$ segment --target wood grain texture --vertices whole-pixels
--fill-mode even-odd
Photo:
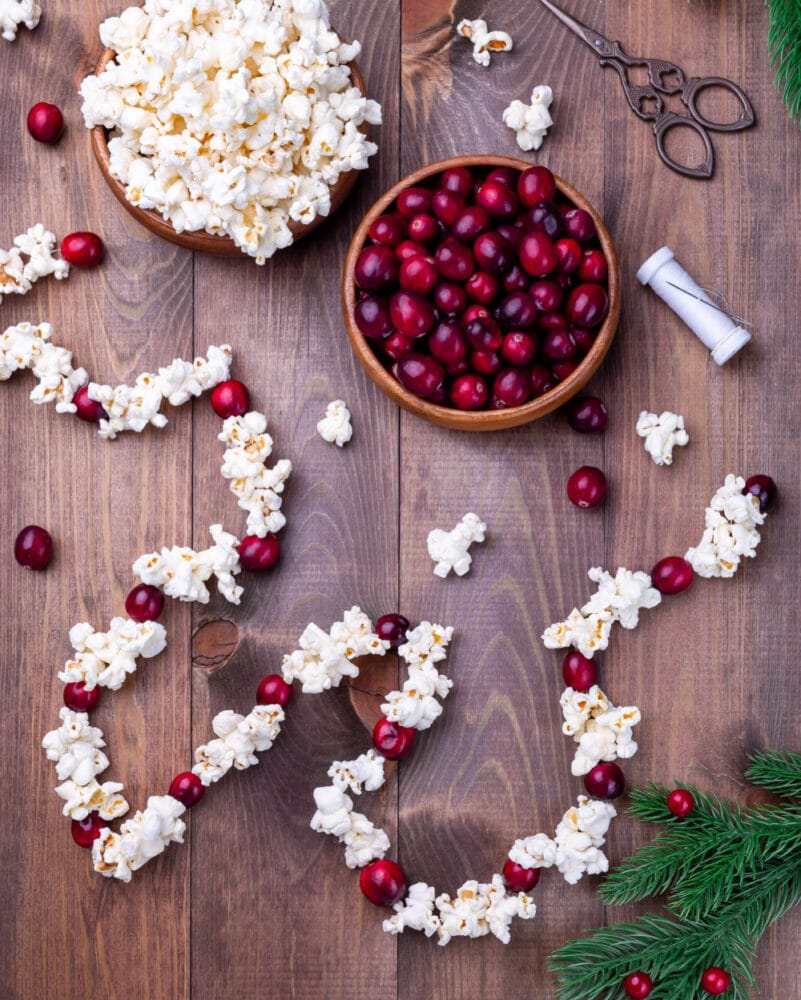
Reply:
[[[630,782],[679,779],[752,801],[740,773],[751,746],[799,746],[797,661],[801,613],[791,585],[801,559],[795,467],[801,412],[795,330],[801,302],[793,242],[801,213],[801,139],[770,83],[763,4],[686,5],[682,0],[565,0],[565,7],[633,52],[673,59],[694,75],[721,73],[738,81],[754,100],[757,129],[715,139],[718,173],[708,184],[682,179],[658,163],[650,129],[630,113],[619,84],[547,11],[529,0],[335,0],[331,18],[344,35],[368,40],[360,60],[369,91],[385,108],[378,158],[334,220],[263,267],[190,255],[150,236],[120,210],[92,162],[75,89],[100,52],[97,23],[120,5],[49,1],[41,27],[0,46],[0,246],[38,220],[62,235],[79,227],[100,230],[110,251],[102,269],[40,284],[28,297],[0,304],[2,323],[45,319],[93,376],[111,383],[225,341],[234,347],[235,370],[269,418],[276,456],[292,459],[281,562],[274,573],[251,579],[238,609],[215,597],[207,609],[168,604],[169,650],[97,710],[113,766],[137,807],[189,764],[192,747],[209,738],[211,718],[220,709],[250,710],[259,678],[276,669],[310,619],[326,626],[355,602],[374,616],[394,609],[456,626],[449,671],[457,683],[442,720],[364,809],[388,834],[407,873],[447,891],[498,870],[514,838],[552,827],[582,787],[569,773],[570,747],[559,731],[560,656],[542,649],[540,631],[590,594],[589,566],[648,568],[663,555],[683,552],[701,536],[704,505],[727,471],[768,472],[781,484],[781,508],[768,522],[759,556],[731,581],[702,581],[646,616],[637,632],[616,635],[601,667],[610,697],[641,706],[640,754],[625,767]],[[338,845],[308,829],[313,793],[331,762],[365,750],[377,700],[340,691],[295,699],[281,738],[259,766],[216,785],[189,819],[189,838],[125,886],[100,879],[70,837],[39,740],[57,720],[69,625],[81,619],[102,627],[121,610],[135,556],[162,544],[205,544],[210,522],[240,532],[243,518],[220,475],[219,423],[205,400],[170,412],[169,427],[104,443],[85,425],[28,402],[31,377],[21,373],[0,386],[5,488],[0,495],[7,567],[0,579],[5,724],[0,743],[7,765],[0,815],[0,862],[6,877],[0,925],[0,995],[15,1000],[45,1000],[65,996],[213,1000],[223,996],[366,997],[553,998],[544,964],[549,951],[583,929],[639,912],[599,906],[591,879],[572,888],[546,873],[537,889],[538,918],[514,928],[512,943],[455,941],[444,950],[417,935],[384,936],[379,913],[363,902]],[[533,162],[544,162],[583,192],[603,214],[621,255],[624,315],[610,355],[590,387],[610,403],[610,428],[601,438],[575,436],[558,414],[518,430],[478,436],[440,430],[398,411],[367,379],[349,349],[339,308],[339,275],[350,235],[371,202],[403,173],[445,155],[481,152],[518,154],[512,133],[500,123],[503,108],[541,82],[553,86],[555,127]],[[725,290],[735,310],[755,323],[755,343],[724,369],[633,275],[645,256],[667,242],[698,281]],[[452,525],[473,508],[491,529],[468,578],[438,581],[424,550],[428,530]],[[756,971],[765,1000],[797,996],[799,913],[790,913],[762,943]],[[683,412],[692,439],[669,470],[652,466],[632,428],[643,407]],[[229,619],[239,631],[240,646],[228,664],[212,674],[192,667],[191,635],[215,617]],[[482,70],[452,28],[461,17],[483,17],[514,34],[515,50]],[[13,535],[30,521],[46,524],[56,538],[57,559],[46,574],[25,573],[9,559]],[[606,469],[610,496],[602,509],[583,513],[567,504],[563,483],[581,463]],[[40,98],[63,106],[68,135],[53,149],[34,144],[24,132],[24,112]],[[328,400],[344,397],[354,415],[355,439],[340,452],[314,432]],[[609,855],[618,861],[650,833],[624,818],[613,827]],[[397,664],[370,665],[363,686],[382,691],[397,681]]]

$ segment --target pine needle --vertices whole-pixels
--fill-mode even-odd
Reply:
[[[792,117],[801,123],[801,11],[798,0],[769,0],[769,21],[768,44],[777,87]]]
[[[751,754],[750,765],[745,775],[748,780],[768,790],[781,797],[801,799],[801,755],[787,751],[764,751]]]

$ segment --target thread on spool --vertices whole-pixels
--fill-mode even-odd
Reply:
[[[708,286],[699,286],[712,300],[712,302],[707,302],[683,288],[668,281],[668,284],[687,295],[721,312],[735,323],[749,330],[753,330],[753,324],[742,317],[738,316],[733,310],[729,302],[723,293],[715,289]],[[714,300],[716,297],[723,305],[718,305]]]

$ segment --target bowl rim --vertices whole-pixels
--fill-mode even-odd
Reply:
[[[363,217],[351,240],[346,259],[342,281],[342,307],[350,342],[359,360],[372,380],[401,407],[438,425],[461,430],[482,431],[509,428],[533,421],[560,407],[579,392],[598,370],[612,343],[620,315],[620,292],[619,261],[610,235],[600,215],[588,199],[562,178],[554,174],[557,190],[575,205],[588,211],[595,222],[599,241],[608,263],[608,283],[609,311],[597,334],[590,350],[573,373],[546,393],[520,406],[497,410],[464,411],[423,400],[405,389],[383,365],[355,323],[354,314],[356,299],[354,275],[356,260],[367,238],[369,227],[396,199],[402,191],[450,168],[461,166],[498,168],[506,166],[521,171],[537,165],[519,158],[490,154],[451,156],[416,169],[402,178],[379,197]]]

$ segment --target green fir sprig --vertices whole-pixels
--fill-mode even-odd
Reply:
[[[777,87],[792,117],[801,123],[801,6],[797,0],[769,0],[769,21],[768,44]]]

